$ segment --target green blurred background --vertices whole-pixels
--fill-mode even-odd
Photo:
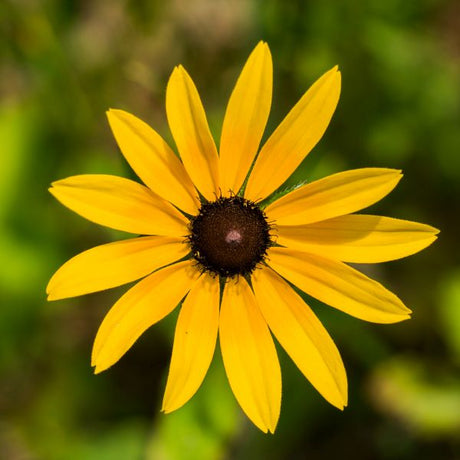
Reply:
[[[454,0],[319,1],[207,0],[139,1],[3,0],[0,4],[0,144],[0,458],[8,460],[253,459],[460,459],[460,267],[458,257],[460,165],[460,4]],[[126,109],[147,121],[170,141],[164,108],[165,86],[173,66],[181,62],[193,77],[202,96],[214,135],[218,139],[226,103],[245,58],[260,39],[268,41],[274,60],[274,100],[267,133],[271,132],[311,83],[333,65],[340,64],[343,77],[342,99],[327,133],[290,182],[316,178],[348,168],[376,166],[404,169],[405,177],[393,193],[369,212],[425,222],[443,230],[437,243],[420,254],[401,261],[360,267],[397,293],[414,312],[413,320],[395,325],[378,325],[361,322],[323,305],[311,303],[340,348],[349,375],[350,403],[343,413],[326,404],[280,349],[284,391],[280,423],[274,436],[261,434],[243,415],[230,391],[218,352],[202,388],[183,409],[166,417],[159,412],[167,372],[176,315],[171,316],[147,332],[115,367],[95,377],[90,367],[91,342],[104,315],[125,288],[47,304],[44,289],[51,274],[68,258],[95,245],[119,239],[122,234],[89,223],[58,204],[47,191],[50,181],[81,173],[112,173],[134,178],[111,136],[104,112],[109,107]]]

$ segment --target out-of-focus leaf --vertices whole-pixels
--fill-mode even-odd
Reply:
[[[374,371],[368,383],[369,393],[374,406],[381,412],[397,421],[418,436],[434,439],[447,437],[456,438],[460,429],[460,377],[443,373],[434,365],[430,366],[413,358],[394,358],[379,365]]]
[[[145,443],[147,430],[144,422],[129,419],[117,425],[112,426],[107,430],[102,430],[87,436],[76,439],[73,444],[66,449],[65,455],[67,460],[143,460],[145,452]]]
[[[214,360],[201,388],[195,396],[182,408],[170,414],[158,416],[152,431],[146,458],[150,460],[178,460],[189,459],[211,460],[223,458],[228,440],[236,433],[242,416],[235,400],[230,391],[221,360],[219,355]],[[216,354],[220,354],[218,350]]]
[[[460,362],[460,270],[457,270],[449,275],[443,282],[440,287],[439,294],[440,301],[438,306],[442,329],[440,333],[445,339],[457,361]]]

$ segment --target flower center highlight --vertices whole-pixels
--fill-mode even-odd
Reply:
[[[273,244],[270,235],[270,226],[263,211],[254,203],[241,197],[233,196],[228,198],[220,198],[213,202],[208,202],[202,205],[199,214],[191,219],[189,227],[190,231],[188,238],[192,254],[203,270],[215,275],[227,277],[250,274],[264,258],[267,250]]]

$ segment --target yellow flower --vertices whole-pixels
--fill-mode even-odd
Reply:
[[[336,66],[313,84],[257,153],[270,110],[272,91],[272,63],[268,45],[262,42],[253,50],[236,84],[226,110],[218,155],[197,89],[183,66],[174,68],[167,87],[166,108],[169,125],[180,155],[180,160],[154,130],[133,115],[120,110],[108,110],[109,122],[121,152],[146,186],[124,178],[107,175],[81,175],[54,182],[50,191],[61,203],[87,219],[105,226],[143,236],[99,246],[81,253],[64,264],[51,279],[47,289],[49,301],[107,289],[144,278],[118,300],[100,325],[93,347],[92,361],[96,374],[114,365],[146,330],[181,304],[162,409],[166,414],[184,405],[198,389],[210,365],[218,334],[225,368],[234,395],[251,421],[264,432],[274,432],[279,416],[281,397],[281,373],[272,333],[308,380],[328,402],[342,410],[347,403],[347,378],[340,354],[324,327],[289,283],[321,301],[358,318],[377,323],[392,323],[408,319],[411,312],[393,293],[345,263],[377,263],[401,258],[422,250],[436,239],[437,230],[427,225],[380,216],[353,214],[385,197],[401,179],[400,170],[368,168],[342,172],[302,186],[264,207],[264,200],[280,187],[319,141],[328,126],[339,99],[341,76]]]

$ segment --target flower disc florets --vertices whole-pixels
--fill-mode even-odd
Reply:
[[[238,275],[248,275],[256,268],[257,264],[263,261],[267,250],[272,244],[270,236],[270,226],[263,211],[254,203],[241,197],[234,196],[227,198],[219,198],[213,202],[208,202],[202,205],[199,214],[191,219],[188,239],[193,256],[204,271],[225,277],[232,277]]]

